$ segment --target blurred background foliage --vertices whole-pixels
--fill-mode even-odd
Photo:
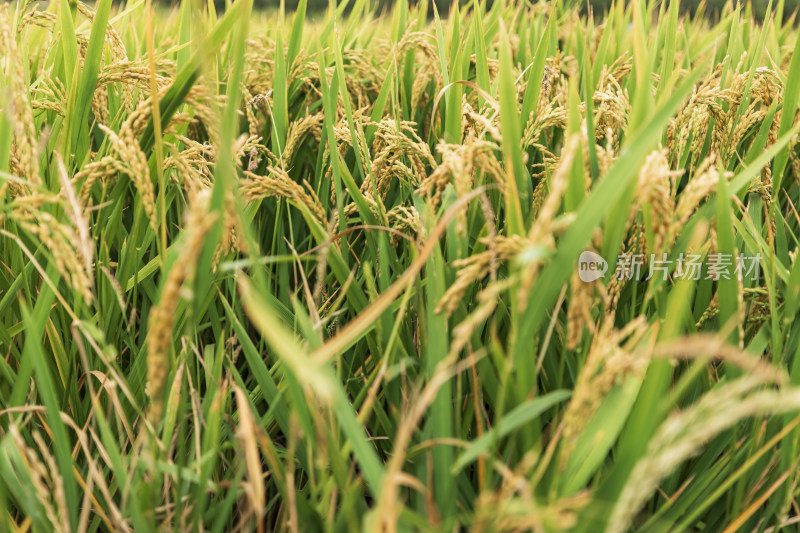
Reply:
[[[712,19],[717,19],[727,6],[732,8],[734,4],[732,0],[681,0],[681,6],[685,12],[694,14],[699,11]],[[443,15],[448,12],[454,1],[458,1],[460,5],[465,6],[472,4],[473,0],[429,0],[431,16],[433,12],[433,3],[435,3],[439,13]],[[762,19],[769,4],[768,0],[753,0],[749,2],[742,2],[743,7],[750,5],[752,12],[757,19]],[[573,2],[590,6],[594,13],[599,16],[609,8],[612,0],[589,0],[582,2]],[[796,12],[800,4],[800,0],[785,0],[781,2],[773,0],[774,9],[782,3],[784,12],[784,20]],[[308,0],[308,12],[311,13],[323,11],[329,4],[329,0]],[[280,0],[254,0],[254,6],[263,9],[277,9],[280,5]],[[382,9],[389,9],[393,4],[395,0],[372,0]],[[284,0],[287,11],[295,10],[299,0]],[[487,4],[491,6],[492,0],[485,0]],[[411,0],[411,3],[416,4],[417,0]]]

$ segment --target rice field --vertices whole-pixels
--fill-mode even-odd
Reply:
[[[800,212],[800,42],[795,17],[785,17],[782,0],[757,22],[750,3],[729,5],[719,17],[683,13],[678,2],[618,1],[605,13],[587,13],[572,2],[474,1],[441,13],[402,0],[383,12],[366,0],[332,1],[327,12],[254,11],[250,0],[235,0],[224,11],[190,0],[170,8],[141,0],[127,3],[23,0],[0,6],[0,532],[170,531],[391,532],[794,532],[800,522]]]

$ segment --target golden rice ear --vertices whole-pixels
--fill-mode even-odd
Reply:
[[[241,192],[246,201],[251,202],[260,198],[271,197],[284,198],[307,208],[311,214],[315,216],[320,223],[324,223],[326,219],[325,211],[319,200],[306,191],[303,187],[292,179],[284,169],[272,167],[267,167],[267,175],[259,175],[249,171],[243,171],[247,180],[242,180]]]
[[[651,152],[647,157],[640,171],[634,201],[631,207],[628,221],[629,225],[634,219],[637,213],[646,205],[650,207],[650,223],[654,233],[652,254],[660,256],[665,247],[670,247],[671,243],[666,241],[670,238],[671,221],[674,215],[675,207],[674,197],[676,190],[675,181],[683,174],[683,170],[675,171],[670,168],[667,158],[667,151],[663,149]]]
[[[32,435],[35,446],[29,446],[22,437],[16,424],[12,422],[8,431],[18,452],[23,455],[23,460],[27,468],[30,481],[36,498],[43,508],[48,522],[54,532],[66,533],[70,531],[69,522],[69,516],[64,491],[63,480],[59,473],[56,463],[41,435],[38,431],[32,431]],[[40,458],[39,452],[44,459],[44,463]]]
[[[127,60],[127,52],[123,40],[110,22],[105,29],[105,40],[109,47],[114,58],[114,62],[120,62]],[[79,1],[76,4],[78,11],[82,14],[93,24],[97,13],[84,3]]]
[[[453,337],[448,354],[449,358],[456,358],[469,343],[472,335],[476,329],[482,326],[494,313],[500,300],[502,294],[514,286],[518,281],[515,275],[507,278],[489,283],[486,288],[480,291],[476,297],[477,304],[466,318],[453,328]]]
[[[290,165],[296,152],[306,135],[311,135],[315,140],[319,141],[322,135],[323,113],[316,113],[318,114],[308,115],[297,121],[292,122],[289,127],[286,143],[283,153],[283,157],[285,164]]]
[[[529,230],[527,238],[529,248],[544,248],[548,249],[553,248],[556,217],[569,183],[569,176],[575,156],[580,147],[580,136],[576,134],[568,138],[558,161],[558,165],[548,184],[549,191],[543,201],[535,198],[536,203],[541,202],[541,206],[537,210],[536,218]],[[528,295],[538,274],[542,262],[537,260],[523,267],[517,297],[523,309],[527,305]]]
[[[208,204],[211,191],[205,190],[198,193],[187,215],[184,231],[184,240],[181,250],[181,258],[172,265],[163,284],[158,304],[151,309],[148,319],[147,350],[147,394],[151,401],[150,418],[153,422],[160,418],[163,405],[164,388],[170,368],[173,323],[176,310],[182,294],[182,289],[185,280],[193,278],[195,265],[204,245],[204,239],[216,221],[216,217],[208,212]]]
[[[393,208],[386,213],[388,221],[393,229],[404,234],[410,234],[420,240],[424,237],[424,228],[422,224],[419,212],[413,207],[408,207],[400,205]],[[392,241],[396,246],[400,241],[400,236],[393,234]]]
[[[32,187],[38,187],[42,184],[39,165],[39,156],[36,150],[39,144],[29,97],[29,85],[25,77],[25,70],[20,57],[14,33],[11,29],[8,17],[8,6],[3,6],[0,10],[0,56],[5,60],[0,60],[0,68],[4,68],[4,73],[8,80],[7,94],[0,94],[0,101],[4,101],[2,112],[9,113],[12,123],[14,138],[13,148],[20,173],[19,177],[25,179]]]
[[[476,283],[484,278],[495,268],[497,263],[509,261],[517,257],[530,242],[521,236],[508,237],[499,235],[494,238],[492,247],[485,251],[453,262],[453,266],[459,268],[455,281],[447,290],[435,308],[435,312],[445,312],[448,317],[456,310],[465,293]]]
[[[593,308],[594,304],[595,282],[583,282],[576,271],[571,278],[570,283],[570,296],[567,311],[567,338],[565,346],[569,350],[573,350],[577,348],[582,338],[584,331],[594,332],[594,319],[591,312]]]
[[[80,195],[81,204],[86,208],[90,207],[91,203],[91,195],[92,187],[97,183],[103,183],[120,172],[124,172],[124,168],[120,161],[114,156],[105,156],[105,157],[87,164],[74,176],[72,181],[77,184],[81,184]]]
[[[717,156],[712,153],[699,165],[695,173],[679,196],[667,237],[665,245],[670,246],[697,208],[702,200],[715,191],[720,178],[717,166]]]
[[[118,136],[112,131],[101,124],[99,128],[108,136],[112,147],[135,186],[139,194],[143,208],[153,229],[157,231],[158,225],[156,207],[155,190],[151,179],[146,157],[139,147],[138,141],[129,128],[123,128],[120,133],[122,137]]]
[[[606,532],[617,533],[627,531],[636,513],[657,488],[661,480],[686,460],[698,454],[708,441],[743,418],[796,411],[800,406],[800,393],[795,389],[784,391],[763,388],[764,379],[755,375],[746,375],[741,378],[719,385],[703,395],[699,401],[682,411],[673,413],[659,428],[650,443],[647,451],[637,463],[614,507]],[[786,471],[786,477],[794,470]]]
[[[0,256],[0,506],[0,530],[298,530],[344,528],[391,532],[423,528],[492,532],[589,530],[588,519],[618,531],[682,522],[685,529],[781,528],[795,519],[793,495],[800,418],[783,417],[783,410],[800,410],[800,395],[787,378],[797,335],[797,186],[800,176],[797,135],[791,139],[800,69],[795,19],[759,24],[747,8],[725,7],[719,23],[683,16],[674,3],[617,1],[611,13],[597,16],[550,2],[465,3],[432,20],[413,2],[396,1],[393,15],[375,13],[372,0],[353,3],[356,11],[287,15],[284,9],[229,18],[192,0],[171,11],[159,0],[117,5],[21,0],[13,7],[0,3],[0,150]],[[668,258],[689,252],[702,258],[718,248],[767,255],[763,278],[675,283],[683,268]],[[677,269],[662,283],[609,274],[586,283],[570,257],[582,252],[666,257]],[[738,173],[735,194],[706,206],[728,170]],[[510,182],[533,192],[517,213]],[[224,9],[240,15],[261,0],[232,0]],[[566,212],[564,198],[572,186],[583,200]],[[61,152],[76,142],[81,162]],[[156,129],[155,104],[168,119]],[[80,124],[70,114],[79,94]],[[513,155],[515,181],[503,152]]]
[[[25,229],[37,237],[42,244],[50,253],[59,273],[84,300],[88,304],[93,301],[93,285],[91,268],[87,268],[83,255],[76,247],[81,241],[79,236],[73,227],[61,223],[48,212],[41,211],[32,206],[22,204],[13,212],[13,218]]]
[[[580,435],[608,394],[619,381],[631,376],[642,378],[649,362],[648,351],[640,349],[640,345],[652,345],[655,339],[656,327],[648,326],[644,316],[629,322],[623,329],[614,329],[613,319],[605,318],[593,336],[585,364],[579,375],[563,418],[562,449],[561,457],[565,466],[570,453]]]

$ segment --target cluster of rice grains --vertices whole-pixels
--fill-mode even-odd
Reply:
[[[0,151],[0,335],[0,445],[18,449],[0,464],[0,523],[63,530],[254,528],[289,531],[362,527],[390,531],[419,527],[508,531],[660,531],[674,523],[715,532],[730,523],[761,527],[797,522],[797,421],[773,427],[763,416],[797,411],[800,399],[785,370],[798,346],[798,225],[800,59],[793,58],[794,20],[757,23],[747,11],[725,7],[720,24],[678,15],[678,8],[617,4],[602,18],[555,4],[477,3],[432,18],[402,1],[387,15],[339,12],[289,24],[287,14],[258,14],[250,22],[184,5],[167,13],[140,2],[109,10],[109,3],[54,2],[49,6],[27,1],[0,7]],[[658,280],[654,260],[731,258],[729,277],[683,280],[676,265]],[[637,273],[584,281],[575,262],[583,249],[604,255],[609,267],[639,258]],[[747,254],[764,262],[752,277],[738,276],[736,260]],[[55,391],[41,394],[43,367]],[[767,509],[766,492],[783,499]],[[698,504],[701,489],[715,498]]]

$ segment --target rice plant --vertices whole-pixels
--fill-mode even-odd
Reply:
[[[794,16],[785,17],[781,0],[757,22],[751,3],[729,5],[718,19],[682,13],[679,2],[618,1],[605,13],[586,13],[572,2],[474,1],[429,17],[429,0],[380,10],[368,0],[332,1],[326,12],[254,11],[250,0],[236,0],[218,13],[212,3],[186,1],[170,9],[141,0],[126,3],[19,0],[0,7],[0,531],[528,531],[543,532],[792,531],[800,521],[800,262],[796,261],[800,234],[800,42]]]

